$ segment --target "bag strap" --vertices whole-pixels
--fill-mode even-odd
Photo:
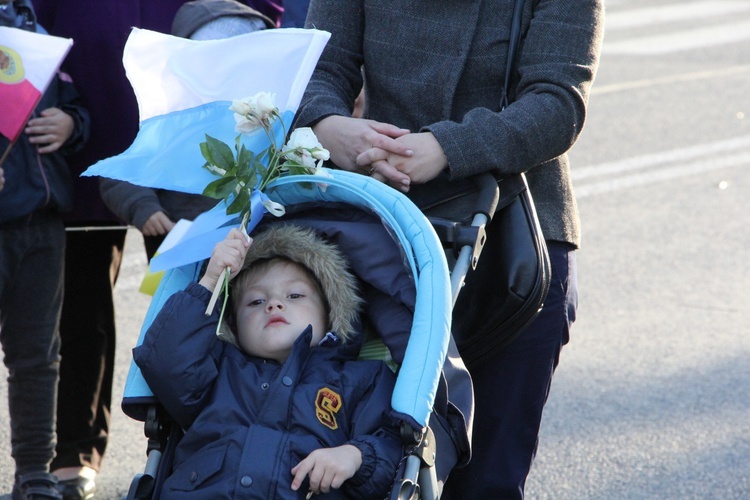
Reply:
[[[515,63],[520,43],[521,24],[521,20],[524,3],[524,0],[515,0],[513,16],[511,24],[511,28],[506,66],[505,79],[501,99],[501,109],[505,109],[509,103],[508,97],[511,77]]]

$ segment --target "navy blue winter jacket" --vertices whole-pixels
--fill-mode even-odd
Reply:
[[[311,349],[311,328],[307,328],[296,341],[289,357],[283,364],[251,356],[216,337],[217,311],[207,318],[204,312],[212,294],[200,285],[193,283],[167,301],[147,332],[142,345],[134,349],[134,358],[155,395],[185,432],[175,454],[174,470],[164,484],[164,498],[305,498],[308,488],[306,481],[297,493],[291,490],[292,468],[315,449],[351,444],[362,451],[363,463],[356,475],[344,483],[342,489],[328,494],[327,498],[384,498],[392,485],[402,453],[402,446],[390,414],[390,400],[396,378],[384,362],[356,360],[356,349],[329,342]]]
[[[54,77],[31,117],[38,117],[43,110],[52,107],[57,107],[72,117],[74,124],[73,133],[62,147],[53,153],[39,154],[36,146],[29,143],[27,135],[23,131],[3,164],[5,185],[0,194],[0,223],[10,222],[25,216],[35,211],[52,210],[63,212],[71,209],[73,198],[73,181],[65,156],[81,149],[88,138],[90,123],[89,114],[83,107],[78,93],[68,77],[64,75]],[[12,19],[7,16],[0,16],[0,25],[15,27],[30,31],[45,33],[43,29],[36,24],[36,18],[28,0],[16,0],[13,4],[13,8],[17,15]],[[0,136],[0,155],[6,150],[10,142],[7,138]]]

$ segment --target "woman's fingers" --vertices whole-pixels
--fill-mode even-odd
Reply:
[[[409,176],[401,172],[387,161],[383,160],[379,160],[371,164],[368,170],[369,175],[376,179],[386,183],[395,188],[403,192],[408,192],[411,182]]]
[[[364,170],[368,170],[370,166],[376,162],[381,161],[387,160],[391,153],[387,151],[377,147],[373,147],[366,150],[357,156],[356,161],[357,165]]]

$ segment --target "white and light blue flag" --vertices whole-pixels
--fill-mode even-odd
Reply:
[[[275,94],[275,103],[283,117],[273,125],[276,145],[280,148],[317,62],[330,36],[329,32],[301,29],[270,29],[220,40],[196,41],[136,28],[131,33],[124,49],[123,64],[138,101],[140,129],[133,143],[123,154],[100,161],[85,171],[82,176],[101,176],[129,182],[141,186],[199,194],[217,177],[202,167],[205,162],[198,145],[209,135],[228,144],[234,144],[236,136],[234,114],[229,109],[233,100],[252,96],[260,92]],[[192,234],[193,247],[211,248],[230,230],[216,231],[220,226],[203,225],[201,230],[212,239],[201,241],[200,234]],[[172,262],[159,262],[159,268],[164,269],[189,261],[196,261],[211,256],[201,249],[201,255],[184,255],[193,250],[181,249],[178,244],[171,251],[175,258]],[[249,150],[258,153],[269,147],[269,139],[261,129],[254,134],[242,136],[242,141]],[[226,224],[227,217],[210,216],[216,224]]]

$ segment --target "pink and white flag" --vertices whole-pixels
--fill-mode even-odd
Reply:
[[[15,28],[0,27],[0,133],[14,142],[20,134],[30,116],[72,45],[73,41],[69,39],[34,33]]]

